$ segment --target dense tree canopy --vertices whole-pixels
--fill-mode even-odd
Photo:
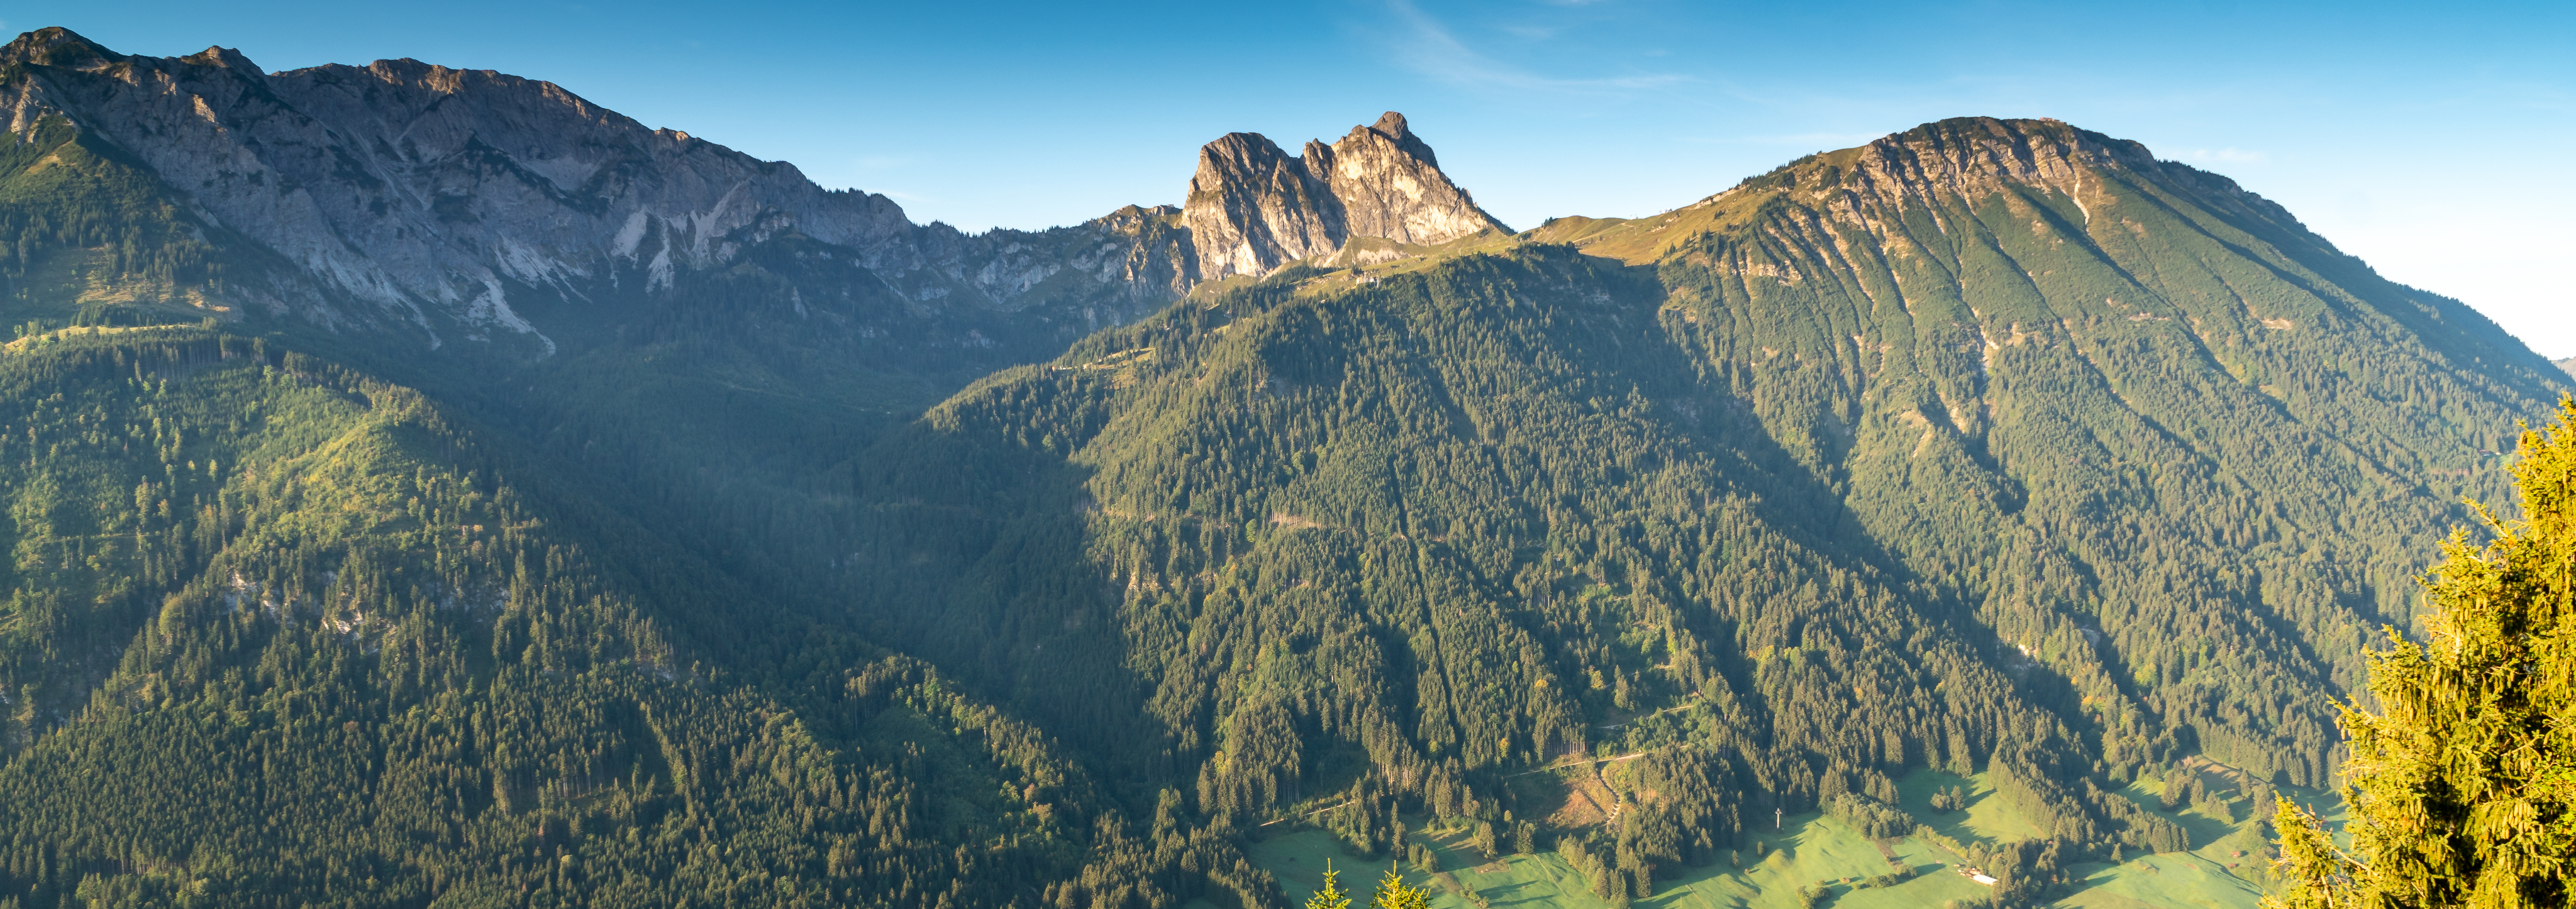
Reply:
[[[2567,905],[2576,860],[2576,400],[2561,404],[2558,423],[2526,434],[2513,472],[2523,508],[2520,519],[2487,518],[2494,540],[2480,547],[2459,533],[2444,547],[2445,560],[2429,577],[2423,640],[2390,632],[2387,650],[2372,654],[2368,690],[2374,704],[2355,700],[2342,713],[2353,754],[2345,769],[2350,849],[2338,849],[2320,821],[2287,801],[2281,803],[2282,867],[2294,885],[2277,902],[2285,907],[2535,907]]]

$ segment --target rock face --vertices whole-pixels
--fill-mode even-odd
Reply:
[[[1124,320],[1185,291],[1196,278],[1191,248],[1172,230],[1143,230],[1149,220],[1168,226],[1177,210],[1129,208],[1081,226],[1034,233],[1000,230],[970,237],[939,223],[917,227],[884,195],[822,189],[789,164],[762,161],[675,130],[652,129],[547,82],[401,60],[267,73],[235,51],[217,48],[180,59],[120,55],[57,27],[24,34],[0,50],[0,96],[11,132],[23,141],[51,121],[121,149],[181,197],[181,206],[206,226],[238,234],[291,262],[305,287],[271,287],[251,302],[332,328],[397,327],[425,333],[430,344],[520,336],[550,353],[556,343],[522,312],[530,298],[604,300],[668,291],[680,275],[730,266],[764,243],[791,234],[826,244],[920,309],[1015,312],[1045,305]]]
[[[1335,198],[1341,200],[1350,237],[1379,237],[1410,244],[1438,244],[1486,230],[1509,230],[1477,206],[1467,192],[1453,184],[1439,168],[1431,148],[1410,132],[1404,116],[1390,110],[1373,126],[1356,128],[1329,148],[1310,142],[1307,155],[1327,177]]]
[[[1203,276],[1263,275],[1286,261],[1335,252],[1347,236],[1341,206],[1326,182],[1315,177],[1300,158],[1289,155],[1265,137],[1252,133],[1232,133],[1203,147],[1183,212],[1183,224],[1190,230]]]
[[[121,55],[57,27],[24,34],[0,50],[0,104],[19,143],[70,142],[92,151],[96,166],[157,187],[148,204],[170,213],[171,231],[210,239],[224,280],[163,278],[159,296],[245,314],[291,319],[332,332],[392,333],[436,349],[462,340],[541,359],[570,339],[618,336],[641,309],[761,296],[802,319],[826,318],[848,335],[916,349],[995,346],[999,337],[1053,343],[1149,312],[1207,279],[1266,274],[1292,259],[1332,255],[1353,263],[1407,255],[1396,244],[1435,244],[1503,227],[1442,173],[1432,152],[1397,113],[1292,157],[1258,134],[1234,133],[1204,147],[1185,208],[1131,206],[1079,226],[968,235],[942,224],[916,225],[885,195],[820,188],[788,163],[763,161],[672,129],[653,129],[544,81],[402,60],[269,73],[229,48],[174,59]],[[99,286],[134,278],[132,270],[89,280]]]
[[[1212,280],[1234,275],[1263,275],[1293,260],[1338,253],[1354,238],[1380,238],[1404,244],[1438,244],[1488,230],[1509,230],[1479,207],[1439,169],[1433,150],[1412,133],[1401,113],[1387,112],[1373,125],[1358,127],[1330,146],[1309,140],[1302,156],[1290,156],[1261,134],[1233,133],[1203,147],[1182,216],[1196,250],[1202,280]]]

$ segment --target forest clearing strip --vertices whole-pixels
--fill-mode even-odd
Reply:
[[[1683,700],[1683,702],[1631,717],[1618,723],[1597,725],[1593,728],[1608,729],[1618,729],[1671,712],[1688,709],[1700,699],[1699,695],[1693,694]],[[1670,670],[1670,663],[1653,668]]]
[[[1580,766],[1586,767],[1600,764],[1626,761],[1645,756],[1648,753],[1643,751],[1610,758],[1600,759],[1573,764],[1553,765],[1519,773],[1506,775],[1502,778],[1509,778],[1572,768]]]
[[[1356,798],[1332,806],[1308,812],[1302,815],[1280,818],[1258,825],[1265,827],[1299,817],[1309,817],[1358,803]]]
[[[33,346],[81,335],[107,335],[149,331],[160,329],[185,329],[193,326],[157,325],[153,326],[75,326],[29,335],[0,345],[0,349],[12,353],[24,352]]]

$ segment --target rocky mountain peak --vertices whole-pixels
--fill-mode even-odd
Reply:
[[[1938,181],[1957,180],[1979,181],[2000,180],[2039,184],[2073,180],[2076,170],[2109,167],[2153,167],[2155,159],[2142,145],[2083,130],[2053,119],[2004,119],[1989,117],[1964,117],[1932,122],[1881,138],[1864,147],[1863,159],[1891,172]]]
[[[236,49],[210,46],[205,51],[179,59],[193,65],[219,67],[240,71],[248,76],[265,76],[266,72]]]
[[[45,66],[57,66],[74,69],[89,69],[124,60],[124,56],[103,47],[66,28],[48,27],[22,34],[0,49],[0,66],[31,64]]]
[[[2079,221],[2090,221],[2116,182],[2132,179],[2161,183],[2213,207],[2289,224],[2298,223],[2287,211],[2224,176],[2160,159],[2142,143],[2100,134],[2051,118],[1960,117],[1926,123],[1852,149],[1803,159],[1770,176],[1746,182],[1809,185],[1831,183],[1855,195],[1885,202],[1977,198],[2012,187],[2032,188],[2072,200]]]
[[[1291,155],[1258,133],[1231,133],[1203,146],[1184,207],[1184,222],[1191,230],[1203,278],[1212,279],[1235,274],[1263,275],[1285,262],[1337,251],[1346,235],[1341,219],[1342,207],[1301,157]],[[1320,146],[1309,142],[1308,157]]]
[[[1411,132],[1406,118],[1399,112],[1387,111],[1375,123],[1367,127],[1354,127],[1353,135],[1365,129],[1383,136],[1420,161],[1434,168],[1438,166],[1436,156],[1430,147]]]
[[[1204,146],[1182,215],[1196,248],[1201,278],[1213,280],[1233,275],[1262,275],[1294,260],[1339,253],[1353,238],[1379,238],[1412,245],[1439,244],[1487,230],[1507,230],[1440,170],[1431,148],[1414,134],[1402,114],[1389,110],[1372,125],[1357,126],[1331,146],[1310,139],[1299,156],[1291,156],[1260,133],[1233,133]]]

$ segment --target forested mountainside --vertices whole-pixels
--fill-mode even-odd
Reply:
[[[2499,499],[2515,419],[2547,415],[2568,378],[2459,302],[2390,283],[2230,181],[2055,121],[1950,120],[1810,158],[1652,219],[1567,219],[1504,235],[1395,114],[1294,159],[1252,133],[1209,144],[1184,208],[1129,208],[1082,227],[967,237],[698,140],[645,128],[548,84],[400,61],[265,74],[234,53],[128,58],[50,28],[0,50],[13,141],[0,148],[0,323],[0,482],[11,552],[0,678],[0,904],[473,905],[1276,906],[1286,895],[1244,850],[1254,833],[1320,825],[1360,852],[1404,853],[1407,824],[1465,823],[1488,854],[1564,847],[1598,895],[1643,898],[1686,869],[1732,858],[1756,815],[1820,810],[1901,835],[1897,780],[1924,770],[1975,772],[2036,829],[1998,896],[2033,899],[2066,860],[2182,848],[2188,834],[2122,788],[2211,760],[2260,785],[2322,785],[2336,746],[2327,700],[2356,689],[2364,634],[2409,621],[2418,573],[2470,498]],[[1585,817],[1510,779],[1571,755],[1638,756],[1635,802]]]
[[[2458,521],[2461,496],[2500,501],[2517,418],[2543,414],[2568,385],[2547,362],[2458,302],[2389,283],[2228,179],[2153,158],[2145,148],[2051,122],[1947,121],[1790,166],[1691,208],[1624,226],[1584,225],[1580,249],[1657,265],[1668,318],[1795,461],[1838,488],[1858,530],[1980,612],[2005,641],[2034,652],[2089,651],[2075,637],[2106,634],[2115,677],[2076,679],[2104,720],[2140,707],[2214,757],[2303,784],[2322,783],[2326,766],[2309,759],[2333,734],[2308,710],[2359,682],[2359,646],[2382,623],[2405,627],[2427,541]]]
[[[1183,863],[1196,881],[1253,876],[1231,844],[1209,833],[1165,832],[1159,852],[1126,847],[1117,804],[1043,732],[963,693],[934,667],[851,640],[834,622],[742,582],[605,507],[591,486],[462,426],[416,392],[254,341],[191,328],[63,330],[14,341],[0,363],[11,595],[1,650],[8,843],[0,887],[10,905],[627,905],[1007,905],[1066,879],[1158,890]]]
[[[1063,360],[982,381],[859,459],[856,488],[873,506],[846,571],[879,639],[959,671],[1039,715],[1078,716],[1102,753],[1194,790],[1200,810],[1265,816],[1290,804],[1413,802],[1444,818],[1510,808],[1499,775],[1568,752],[1685,754],[1717,795],[1679,786],[1678,820],[1623,823],[1620,867],[1667,863],[1728,840],[1747,806],[1808,810],[1848,791],[1894,800],[1893,778],[1914,767],[1983,767],[2080,855],[2165,847],[2158,825],[2106,789],[2195,755],[2280,785],[2325,786],[2337,741],[2330,705],[2358,682],[2365,635],[2410,624],[2413,581],[2469,498],[2496,499],[2498,453],[2567,386],[2556,370],[2461,304],[2383,281],[2257,196],[2135,146],[2050,121],[1950,120],[1787,167],[1670,215],[1626,223],[1559,221],[1497,251],[1362,270],[1295,270],[1087,340]]]

